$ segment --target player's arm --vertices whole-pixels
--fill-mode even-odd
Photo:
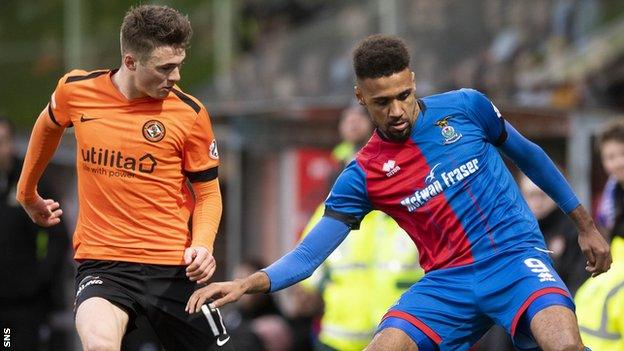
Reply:
[[[346,237],[351,229],[358,229],[360,220],[372,209],[366,194],[365,175],[356,163],[352,162],[338,178],[326,202],[325,214],[302,241],[291,251],[268,267],[246,278],[223,283],[213,283],[204,288],[198,290],[190,297],[186,310],[190,313],[198,311],[203,303],[211,299],[216,299],[213,303],[217,307],[238,300],[244,293],[272,292],[285,288],[310,276],[314,271],[339,245]]]
[[[37,119],[32,131],[18,184],[16,198],[33,221],[40,226],[48,227],[59,223],[62,212],[59,203],[51,199],[44,199],[37,193],[37,185],[42,175],[58,146],[65,128],[55,123],[50,116],[50,112],[49,106],[42,111]]]
[[[187,275],[191,281],[195,281],[199,284],[206,283],[216,269],[216,263],[213,256],[213,246],[221,218],[222,210],[222,205],[221,196],[218,179],[216,178],[209,181],[204,181],[191,182],[195,198],[195,205],[192,217],[192,231],[193,235],[191,247],[185,251],[185,262],[190,265],[187,268]]]
[[[216,299],[211,303],[217,308],[225,304],[236,301],[245,293],[274,292],[292,285],[310,276],[314,271],[335,249],[346,237],[350,230],[349,226],[341,221],[325,215],[303,240],[294,249],[266,268],[245,278],[223,283],[214,283],[204,288],[197,290],[190,298],[186,308],[189,313],[198,312],[206,301],[212,298]]]
[[[184,261],[187,266],[186,273],[190,280],[200,283],[206,283],[216,269],[216,263],[213,256],[213,244],[215,239],[222,213],[222,205],[218,179],[218,170],[219,160],[216,143],[209,116],[206,110],[200,103],[196,102],[199,108],[194,123],[191,127],[184,145],[183,165],[185,174],[192,186],[195,197],[195,206],[193,212],[192,242],[190,246],[184,250]]]
[[[594,277],[608,270],[612,261],[608,245],[596,227],[593,220],[587,211],[580,203],[567,181],[542,148],[525,138],[510,125],[507,121],[505,125],[508,137],[500,148],[532,181],[548,194],[575,223],[579,234],[579,244],[587,259],[587,269]]]
[[[564,212],[570,216],[577,226],[579,233],[579,244],[587,259],[587,270],[595,276],[609,269],[611,262],[611,258],[608,245],[596,227],[588,213],[580,203],[569,184],[542,148],[528,140],[503,119],[499,111],[486,96],[476,91],[468,89],[461,90],[466,102],[466,107],[471,113],[476,123],[481,126],[486,140],[496,146],[520,168],[529,178],[552,198]]]

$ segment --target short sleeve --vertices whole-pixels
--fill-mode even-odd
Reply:
[[[49,116],[53,123],[61,127],[68,127],[72,126],[70,115],[68,99],[69,99],[69,88],[66,83],[66,79],[71,73],[71,72],[59,79],[57,86],[52,94],[47,108]]]
[[[368,199],[366,188],[366,178],[364,172],[354,159],[345,169],[337,179],[325,203],[325,215],[341,221],[346,224],[352,229],[358,229],[361,221],[366,214],[373,209]]]
[[[210,120],[207,111],[202,107],[199,112],[195,122],[191,129],[184,146],[184,169],[187,176],[191,182],[205,181],[209,181],[217,178],[217,170],[219,163],[219,158],[216,139],[215,139]]]
[[[507,137],[507,133],[505,129],[505,123],[501,114],[497,108],[484,94],[472,89],[461,89],[460,91],[464,97],[466,102],[469,117],[471,117],[475,123],[483,129],[486,139],[492,144],[496,146],[502,145],[505,141]]]

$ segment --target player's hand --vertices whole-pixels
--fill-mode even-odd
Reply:
[[[216,268],[216,262],[214,258],[207,248],[200,246],[186,248],[184,255],[184,260],[186,265],[189,265],[186,269],[186,276],[192,281],[202,284],[206,283],[212,276]]]
[[[52,199],[44,199],[37,195],[35,202],[29,203],[19,202],[33,222],[42,227],[50,227],[61,222],[60,216],[61,216],[63,212],[59,203]]]
[[[185,311],[189,313],[195,313],[200,311],[202,305],[206,303],[207,300],[215,300],[210,303],[210,307],[218,308],[226,304],[237,301],[246,291],[243,279],[237,279],[237,280],[225,282],[212,283],[207,286],[197,290],[190,297],[186,307]]]
[[[599,231],[594,227],[586,231],[579,231],[579,236],[578,240],[582,251],[587,259],[587,263],[586,270],[594,277],[609,270],[612,260],[609,245]]]

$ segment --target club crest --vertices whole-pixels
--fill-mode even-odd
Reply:
[[[449,120],[455,116],[449,115],[435,122],[436,125],[441,128],[441,133],[444,138],[444,143],[445,145],[453,143],[460,139],[462,136],[462,134],[457,132],[454,127],[449,124]]]
[[[143,125],[142,131],[143,135],[148,141],[153,142],[157,142],[163,139],[166,133],[165,127],[160,121],[154,120],[150,120]]]

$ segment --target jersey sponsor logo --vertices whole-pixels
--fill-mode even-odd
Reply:
[[[91,117],[86,117],[83,113],[80,118],[80,122],[82,123],[86,122],[100,119],[101,118]]]
[[[83,169],[99,175],[107,175],[110,177],[133,178],[136,171],[143,173],[153,173],[157,165],[157,160],[152,154],[146,153],[139,158],[131,156],[125,155],[120,151],[105,149],[92,147],[86,150],[81,148],[81,152],[83,164]]]
[[[153,142],[157,142],[163,139],[166,133],[165,126],[160,121],[154,120],[150,120],[143,125],[142,130],[143,135],[148,141]]]
[[[210,145],[209,150],[209,157],[216,160],[219,159],[218,149],[217,147],[217,143],[215,139],[213,139]]]
[[[540,282],[555,282],[556,280],[552,274],[549,269],[541,260],[533,258],[529,258],[524,261],[525,265],[532,271],[530,272],[536,273],[538,278]]]
[[[387,177],[390,177],[396,174],[401,168],[397,165],[396,166],[396,161],[392,160],[389,160],[383,164],[382,169],[386,174]]]
[[[459,140],[462,136],[462,134],[456,132],[454,128],[449,124],[449,120],[455,116],[449,115],[435,122],[435,124],[441,128],[441,133],[444,138],[444,145],[450,144],[455,142]]]
[[[439,163],[437,163],[430,171],[428,176],[425,179],[425,181],[426,183],[430,183],[435,180],[435,173],[434,173],[436,168],[441,164]]]
[[[434,197],[438,195],[448,188],[456,184],[460,183],[473,174],[479,169],[478,163],[478,159],[475,158],[447,172],[441,172],[440,175],[441,181],[437,178],[434,171],[441,163],[436,164],[431,170],[429,174],[425,179],[425,187],[417,190],[410,196],[403,199],[400,203],[407,208],[410,213],[423,206]]]

